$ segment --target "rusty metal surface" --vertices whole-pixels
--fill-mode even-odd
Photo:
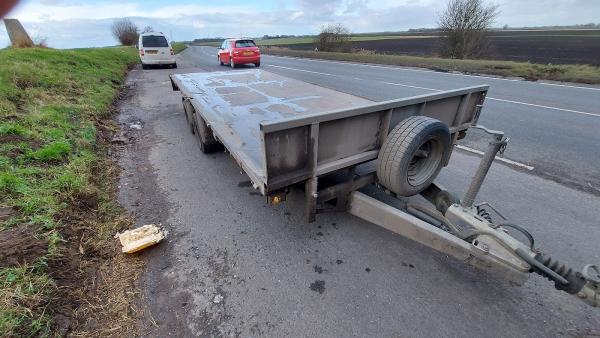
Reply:
[[[369,100],[285,77],[261,70],[250,69],[244,71],[178,74],[171,77],[185,96],[191,99],[191,102],[238,162],[257,185],[266,182],[265,166],[263,156],[260,126],[261,122],[279,121],[284,119],[361,106],[373,103]]]

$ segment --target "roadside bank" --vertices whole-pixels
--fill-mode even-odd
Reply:
[[[134,48],[114,47],[89,49],[61,50],[42,48],[0,50],[0,251],[0,332],[5,336],[88,335],[132,334],[136,332],[136,280],[144,264],[137,257],[126,257],[121,254],[112,235],[130,227],[132,222],[115,201],[119,169],[112,151],[121,136],[119,127],[113,120],[113,103],[119,96],[126,73],[137,61],[137,52]]]

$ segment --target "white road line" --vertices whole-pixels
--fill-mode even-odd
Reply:
[[[272,67],[285,69],[303,72],[316,74],[329,76],[342,77],[339,75],[331,74],[327,73],[312,71],[301,69],[294,68],[282,66],[272,65],[267,65],[267,67]]]
[[[428,90],[433,91],[441,91],[443,90],[429,88],[425,87],[416,86],[403,84],[388,82],[382,82],[382,83],[390,85],[406,87],[411,88]]]
[[[442,72],[424,69],[416,69],[415,67],[399,66],[391,66],[371,64],[367,64],[355,62],[348,62],[327,60],[315,59],[311,58],[291,57],[285,56],[265,55],[265,56],[277,58],[297,59],[328,63],[348,65],[376,68],[403,70],[417,72],[421,72],[434,73],[442,75],[458,76],[482,78],[486,79],[503,81],[518,82],[543,85],[551,86],[564,87],[570,88],[596,91],[600,91],[600,88],[596,87],[592,87],[571,85],[545,82],[529,82],[518,79],[510,79],[491,76],[467,74],[447,72]]]
[[[495,160],[508,164],[522,168],[523,168],[530,171],[534,169],[534,167],[515,161],[506,158],[500,157],[495,157]],[[469,152],[483,156],[485,152],[478,150],[468,147],[460,145],[455,145],[456,148]]]
[[[540,108],[555,110],[567,112],[596,117],[600,117],[600,114],[596,113],[592,113],[562,108],[542,105],[534,104],[525,102],[502,99],[497,98],[493,97],[487,97],[488,100],[500,101],[509,103],[535,107]],[[341,77],[348,77],[346,76],[333,74],[314,71],[282,66],[272,65],[267,65],[268,67],[272,67],[285,69],[303,72],[316,74],[328,76]],[[377,81],[389,85],[399,86],[411,88],[427,90],[432,91],[443,91],[439,89],[409,85],[404,84],[381,81]],[[367,80],[362,78],[353,77],[353,79],[362,80]]]
[[[509,100],[490,97],[487,97],[487,99],[492,100],[505,102],[530,106],[541,108],[551,109],[556,110],[568,112],[585,115],[591,116],[600,117],[600,114],[594,113],[585,112],[573,110],[561,108],[548,106],[540,105],[529,103]]]

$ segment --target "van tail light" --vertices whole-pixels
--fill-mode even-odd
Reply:
[[[143,56],[145,55],[144,50],[145,49],[140,49],[140,55]]]
[[[174,55],[174,52],[172,48],[170,48],[170,54],[173,55]]]

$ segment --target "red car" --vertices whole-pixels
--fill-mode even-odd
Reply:
[[[234,69],[237,65],[253,63],[256,67],[260,67],[260,51],[253,40],[247,39],[225,39],[218,51],[218,60],[221,65],[228,64]]]

